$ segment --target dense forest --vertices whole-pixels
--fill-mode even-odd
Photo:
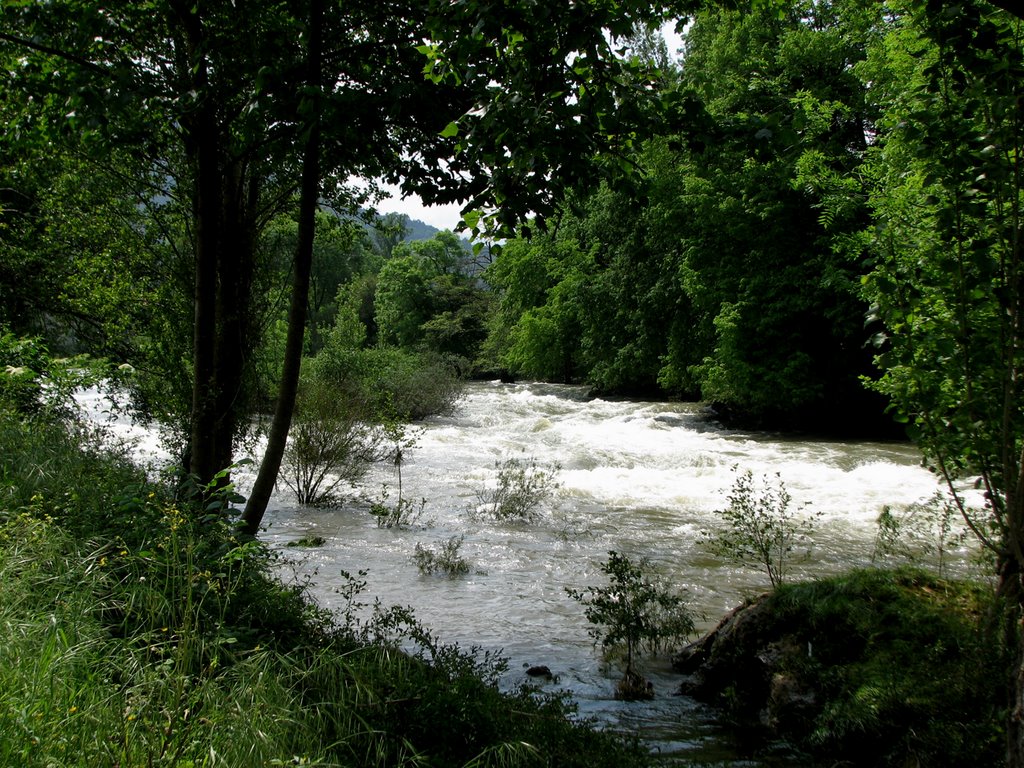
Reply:
[[[237,447],[264,418],[269,442],[241,520],[243,533],[257,534],[272,489],[304,425],[328,418],[383,424],[400,443],[403,423],[451,408],[459,378],[515,377],[587,384],[595,393],[700,399],[733,424],[844,434],[909,434],[944,480],[973,534],[993,555],[1005,617],[997,641],[1014,652],[1007,734],[1009,765],[1024,765],[1024,638],[1018,628],[1024,597],[1024,274],[1021,261],[1024,27],[1018,12],[981,2],[830,0],[728,4],[626,0],[546,5],[527,0],[411,3],[254,2],[241,14],[233,2],[4,2],[0,14],[0,359],[5,407],[32,419],[60,397],[72,354],[109,362],[99,376],[124,388],[135,414],[163,428],[200,505],[227,486]],[[384,181],[433,203],[460,203],[469,244],[451,231],[413,241],[402,218],[373,213]],[[956,493],[965,477],[985,490],[988,507],[980,517]],[[657,30],[678,21],[684,48],[673,57]]]

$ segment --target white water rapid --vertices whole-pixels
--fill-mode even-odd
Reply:
[[[559,677],[547,687],[568,689],[578,701],[581,714],[627,730],[636,730],[653,749],[691,759],[727,762],[736,759],[718,738],[710,712],[672,693],[677,684],[665,662],[650,662],[645,670],[656,686],[657,700],[648,704],[613,702],[614,672],[603,667],[581,608],[564,590],[605,583],[599,567],[612,549],[648,561],[661,576],[688,592],[688,604],[702,617],[697,627],[705,630],[746,597],[766,589],[766,575],[722,562],[708,554],[699,533],[714,528],[737,467],[758,477],[779,475],[792,497],[792,508],[820,511],[810,559],[794,567],[793,578],[831,573],[871,563],[877,520],[884,504],[898,509],[931,497],[940,487],[911,445],[810,440],[724,430],[697,405],[655,402],[588,400],[582,388],[539,384],[471,383],[454,416],[427,420],[416,447],[406,454],[401,473],[405,497],[427,499],[423,523],[407,530],[380,529],[368,511],[369,501],[387,483],[394,501],[396,477],[394,467],[376,468],[342,509],[300,508],[281,485],[266,517],[264,538],[287,553],[295,574],[312,578],[314,596],[326,607],[339,608],[340,571],[368,570],[365,600],[413,607],[417,618],[443,641],[501,651],[510,661],[509,685],[527,681],[522,667],[544,663]],[[496,477],[496,463],[512,457],[560,465],[559,488],[539,522],[514,524],[475,519],[470,514],[481,488]],[[433,547],[455,535],[466,536],[460,552],[474,564],[470,574],[456,579],[421,575],[411,558],[417,544]],[[322,536],[327,543],[311,550],[283,547],[302,536]],[[238,480],[242,493],[252,478],[240,473]]]

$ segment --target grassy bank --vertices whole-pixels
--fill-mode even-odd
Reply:
[[[781,739],[806,752],[808,765],[889,766],[993,766],[1002,764],[1008,656],[999,639],[990,585],[942,579],[921,570],[903,568],[894,570],[867,569],[805,583],[787,584],[735,611],[712,633],[677,659],[677,668],[691,674],[684,686],[688,693],[718,704],[743,733],[768,741]]]
[[[495,683],[501,663],[437,643],[404,609],[380,609],[370,620],[341,622],[312,606],[299,587],[284,586],[271,575],[272,555],[259,542],[235,540],[224,520],[174,500],[162,486],[149,484],[124,456],[105,450],[96,436],[76,427],[23,419],[8,412],[0,414],[0,742],[0,766],[259,766],[270,765],[423,766],[488,765],[630,766],[644,763],[644,756],[618,740],[572,721],[567,703],[526,691],[501,694]],[[358,599],[358,579],[352,579],[352,598]]]

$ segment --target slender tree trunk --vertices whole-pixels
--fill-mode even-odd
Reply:
[[[1024,768],[1024,635],[1021,624],[1024,613],[1022,609],[1023,590],[1019,565],[1015,562],[1006,562],[1000,569],[997,593],[1002,613],[1001,621],[1002,641],[1009,667],[1007,685],[1008,716],[1006,726],[1006,767],[1011,768]]]
[[[196,95],[195,104],[181,117],[186,155],[192,175],[194,231],[193,358],[192,398],[186,468],[203,487],[231,464],[243,392],[245,370],[253,336],[250,304],[255,262],[256,223],[253,217],[260,186],[244,159],[230,158],[225,134],[211,88],[206,36],[200,6],[181,0],[171,0],[171,8],[181,35],[181,58],[175,63]]]
[[[324,0],[310,0],[309,11],[307,64],[308,68],[307,81],[310,85],[313,102],[310,109],[309,126],[303,158],[297,243],[282,377],[266,450],[255,482],[242,516],[243,532],[253,535],[257,533],[276,481],[286,445],[298,389],[307,310],[315,228],[315,215],[319,198],[320,176],[320,109],[321,22]]]
[[[1006,739],[1006,765],[1010,768],[1024,768],[1024,625],[1024,560],[1021,555],[1024,538],[1024,520],[1019,497],[1015,488],[1006,493],[1005,522],[1005,539],[999,565],[997,595],[1002,612],[1003,645],[1009,662],[1008,691],[1008,713]],[[1024,478],[1024,473],[1017,472],[1017,480]]]
[[[245,162],[237,160],[230,164],[223,180],[222,235],[217,261],[215,360],[215,374],[216,386],[214,392],[215,429],[212,449],[217,472],[231,465],[240,408],[248,403],[244,393],[246,372],[253,339],[251,296],[255,266],[256,225],[253,219],[254,196],[258,196],[259,185]]]
[[[208,68],[203,48],[203,25],[195,9],[176,4],[179,20],[184,31],[186,56],[182,64],[190,71],[195,92],[200,95],[194,110],[183,117],[186,151],[193,173],[193,212],[195,224],[193,347],[193,376],[189,447],[190,465],[188,469],[204,484],[212,480],[219,468],[215,448],[217,429],[216,397],[217,267],[220,242],[220,219],[222,192],[219,167],[220,151],[219,133],[214,106],[205,95],[208,90]]]

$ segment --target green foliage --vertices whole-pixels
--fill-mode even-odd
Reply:
[[[471,565],[469,561],[459,553],[464,540],[464,535],[452,537],[440,543],[438,547],[428,548],[417,543],[413,557],[415,563],[422,574],[427,575],[438,573],[455,578],[469,573]]]
[[[336,301],[342,289],[371,268],[374,262],[365,228],[359,220],[345,219],[334,213],[320,210],[316,213],[307,325],[306,352],[314,356],[324,343],[323,337],[334,327],[338,307]],[[262,248],[266,250],[270,261],[282,274],[278,279],[282,285],[286,282],[298,237],[298,224],[291,216],[281,215],[271,223],[264,234]]]
[[[357,401],[342,398],[322,380],[308,377],[301,385],[282,465],[282,481],[295,495],[300,504],[312,506],[326,506],[337,502],[337,489],[344,484],[353,485],[363,477],[373,462],[380,460],[386,452],[386,436],[382,427],[374,422],[372,414],[366,413]]]
[[[436,414],[451,414],[461,396],[463,389],[457,360],[428,353],[415,353],[393,348],[360,349],[338,343],[340,337],[332,336],[311,365],[312,377],[334,391],[339,399],[344,398],[362,406],[371,418],[378,420],[390,418],[417,420]]]
[[[734,467],[735,479],[728,495],[729,507],[716,513],[723,519],[724,527],[704,534],[705,541],[710,551],[743,567],[765,569],[773,588],[780,586],[786,579],[795,556],[793,548],[806,546],[808,556],[815,520],[821,513],[802,517],[789,510],[791,498],[779,476],[773,485],[766,476],[757,485],[750,470],[740,473]]]
[[[477,504],[473,514],[490,516],[501,521],[536,522],[540,515],[540,507],[551,498],[560,486],[556,479],[561,467],[558,463],[544,467],[534,457],[526,461],[513,457],[495,464],[497,474],[494,487],[486,486],[477,492]]]
[[[322,547],[326,542],[326,538],[319,535],[306,535],[299,539],[287,542],[284,546],[296,548],[313,548]]]
[[[929,766],[996,765],[1002,762],[1002,672],[1006,649],[993,645],[983,623],[991,608],[991,591],[983,585],[941,580],[919,571],[904,569],[893,571],[865,570],[825,580],[785,586],[776,593],[767,609],[776,628],[796,635],[796,646],[812,649],[793,671],[822,694],[815,714],[793,723],[800,737],[820,755],[860,755],[869,765],[900,766],[910,761]]]
[[[82,442],[66,423],[25,422],[7,410],[0,413],[0,623],[17,631],[0,633],[0,764],[32,767],[92,765],[216,766],[293,764],[387,766],[412,762],[439,766],[486,765],[513,755],[524,766],[639,766],[647,763],[645,754],[574,720],[568,701],[527,692],[502,693],[497,686],[502,659],[441,644],[405,609],[377,606],[367,618],[359,601],[366,573],[350,579],[342,597],[350,603],[339,624],[304,599],[302,587],[287,587],[269,574],[278,570],[268,549],[256,541],[235,539],[221,512],[233,493],[203,494],[214,508],[204,521],[116,454],[107,455],[96,442]]]
[[[722,417],[751,424],[855,431],[883,425],[882,404],[860,387],[859,377],[870,370],[870,353],[863,348],[863,301],[857,292],[865,255],[846,242],[861,232],[869,213],[857,174],[866,146],[865,129],[878,112],[856,70],[878,21],[854,3],[798,3],[785,7],[763,5],[744,11],[710,8],[697,12],[686,34],[686,66],[663,82],[663,98],[685,115],[686,129],[677,136],[663,136],[645,143],[641,159],[645,179],[633,189],[582,187],[567,199],[556,231],[508,243],[486,274],[500,298],[485,349],[489,361],[520,375],[560,381],[584,381],[601,392],[679,394],[712,402]]]
[[[608,586],[589,587],[584,590],[566,589],[568,596],[585,606],[585,616],[592,625],[590,635],[607,650],[623,646],[626,656],[625,679],[629,687],[619,690],[636,699],[634,661],[644,651],[654,653],[684,641],[694,630],[693,617],[685,606],[683,597],[654,582],[643,566],[634,564],[626,556],[610,550],[608,561],[601,566],[601,571],[609,577]],[[646,687],[642,685],[639,698],[648,698]]]
[[[240,19],[231,3],[94,6],[77,0],[60,0],[44,5],[6,4],[0,46],[0,113],[4,117],[3,154],[18,165],[0,181],[5,259],[1,292],[30,297],[9,278],[22,266],[43,265],[64,243],[40,235],[52,164],[23,185],[19,176],[41,158],[88,162],[84,171],[69,176],[67,192],[87,189],[102,206],[100,216],[80,205],[63,231],[76,235],[62,254],[56,281],[32,281],[64,304],[58,331],[100,328],[90,348],[119,346],[139,372],[139,405],[187,439],[190,465],[206,481],[232,461],[233,451],[266,389],[258,377],[275,366],[260,358],[261,334],[278,317],[282,270],[274,268],[267,228],[277,215],[295,210],[300,186],[310,227],[320,199],[350,217],[362,215],[380,197],[380,179],[401,180],[402,195],[418,194],[428,203],[461,203],[474,229],[505,238],[530,214],[550,215],[567,184],[595,179],[604,163],[620,178],[634,175],[630,159],[640,136],[663,117],[662,105],[649,87],[655,68],[621,52],[634,25],[659,24],[672,4],[625,0],[533,12],[524,6],[496,15],[486,3],[350,7],[319,3],[297,6],[258,2]],[[436,280],[439,309],[425,318],[425,342],[440,351],[472,357],[472,346],[483,334],[481,293],[464,281]],[[296,310],[292,338],[300,338],[313,241],[303,236],[302,258],[295,259]],[[290,357],[283,403],[290,403],[298,367]],[[266,467],[276,467],[284,429],[277,428]],[[64,284],[82,289],[82,303],[63,302]],[[314,309],[320,285],[336,279],[314,270]]]
[[[393,421],[384,425],[383,429],[390,446],[386,454],[388,460],[395,468],[397,483],[397,497],[393,504],[387,503],[390,493],[387,485],[382,485],[381,496],[370,505],[370,512],[376,519],[378,527],[392,529],[408,529],[418,522],[422,516],[427,502],[424,497],[416,501],[405,496],[402,478],[402,469],[407,453],[414,448],[419,436],[419,432],[410,433],[404,424]]]
[[[68,417],[75,409],[73,395],[77,389],[95,385],[112,374],[105,362],[81,355],[70,358],[54,358],[40,337],[19,337],[0,326],[0,406],[11,408],[24,415],[43,413]]]
[[[885,139],[871,155],[872,203],[878,225],[870,234],[877,265],[864,280],[865,294],[872,303],[877,362],[885,374],[874,386],[889,398],[893,410],[908,427],[934,470],[948,483],[954,502],[968,521],[971,517],[957,479],[979,477],[986,494],[991,525],[973,525],[973,532],[1004,566],[1012,560],[1015,573],[1022,567],[1018,539],[1024,508],[1019,490],[1024,471],[1020,458],[1024,440],[1024,398],[1021,354],[1024,262],[1019,235],[1022,171],[1016,159],[1024,147],[1018,112],[1024,67],[1017,27],[1000,14],[983,14],[974,6],[962,5],[943,15],[915,11],[873,50],[869,63],[887,102]]]
[[[31,510],[35,515],[52,517],[71,535],[86,538],[96,531],[114,531],[123,526],[126,530],[120,533],[131,545],[139,544],[144,536],[148,526],[157,522],[153,511],[148,509],[121,510],[124,488],[141,485],[145,474],[130,461],[127,447],[117,446],[107,435],[71,420],[56,422],[47,418],[26,419],[7,409],[0,410],[0,516],[14,514],[20,510]]]
[[[529,377],[558,381],[573,381],[580,376],[577,348],[580,344],[579,305],[572,289],[579,285],[586,273],[585,261],[574,243],[561,241],[548,236],[539,236],[532,241],[516,240],[506,244],[499,257],[486,269],[485,279],[498,295],[497,310],[491,318],[488,338],[482,350],[491,368],[508,370]]]
[[[450,232],[441,232],[429,240],[398,244],[378,275],[375,299],[375,318],[381,343],[395,345],[407,350],[425,349],[438,354],[456,355],[472,361],[484,337],[489,294],[480,287],[471,271],[470,257],[463,242]]]
[[[404,496],[399,482],[399,491],[394,503],[389,503],[390,493],[387,485],[383,485],[379,496],[370,506],[370,514],[374,517],[379,528],[406,530],[417,524],[422,518],[427,502],[426,498],[414,499]]]
[[[175,570],[171,586],[166,569],[132,568],[132,555],[115,546],[82,551],[53,525],[26,516],[0,527],[0,589],[4,622],[16,622],[21,631],[3,634],[0,652],[0,762],[27,766],[109,764],[185,765],[213,760],[213,764],[259,761],[316,750],[315,732],[295,718],[301,707],[299,692],[288,687],[280,656],[268,650],[240,649],[230,634],[216,634],[193,623],[219,597],[210,584],[234,586],[208,573],[188,574]],[[136,627],[127,622],[151,611]],[[128,615],[112,624],[109,618],[123,611]]]
[[[877,521],[878,529],[872,560],[899,559],[915,565],[934,568],[940,578],[946,575],[947,559],[951,551],[963,546],[971,535],[969,528],[963,523],[958,506],[946,495],[937,493],[928,500],[914,504],[901,511],[894,510],[888,506],[884,507]],[[980,525],[980,521],[972,524]]]

